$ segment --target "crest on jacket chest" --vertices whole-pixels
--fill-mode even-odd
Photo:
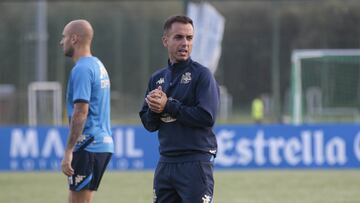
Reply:
[[[191,80],[191,73],[189,72],[187,72],[182,75],[180,83],[183,84],[188,84]]]

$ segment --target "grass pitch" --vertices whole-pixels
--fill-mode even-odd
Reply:
[[[360,170],[259,170],[250,171],[215,171],[215,189],[214,202],[217,203],[360,203]],[[4,172],[0,174],[0,203],[60,203],[67,202],[67,185],[66,178],[60,172],[12,173]],[[136,172],[106,172],[99,190],[95,195],[94,203],[147,203],[152,202],[152,184],[153,172],[149,171],[140,171]]]

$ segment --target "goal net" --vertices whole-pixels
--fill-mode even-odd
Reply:
[[[324,122],[353,122],[360,121],[360,49],[322,49],[318,50],[293,50],[292,57],[291,100],[291,107],[292,120],[293,124]]]

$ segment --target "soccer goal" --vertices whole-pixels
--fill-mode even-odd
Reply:
[[[292,123],[296,124],[322,122],[353,122],[360,121],[360,49],[311,49],[309,50],[294,50],[292,54],[291,99],[291,111]]]
[[[62,96],[61,98],[62,89],[60,83],[54,82],[42,81],[44,82],[32,82],[28,87],[28,121],[30,126],[35,126],[40,124],[44,125],[45,124],[62,125]]]

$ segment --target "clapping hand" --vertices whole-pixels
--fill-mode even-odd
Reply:
[[[153,90],[146,96],[145,100],[149,107],[151,111],[155,112],[156,113],[162,113],[165,107],[167,100],[168,99],[166,94],[162,91],[162,87],[160,85],[158,88]]]

